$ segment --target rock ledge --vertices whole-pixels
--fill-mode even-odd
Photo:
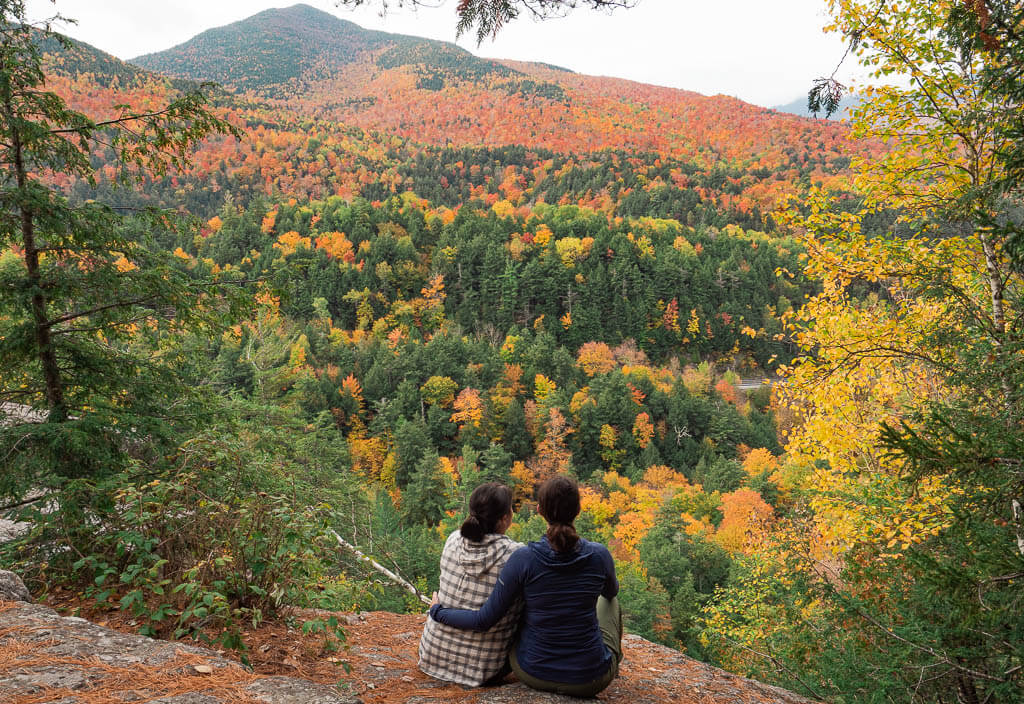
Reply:
[[[280,624],[266,630],[250,652],[255,670],[276,676],[253,674],[242,669],[237,663],[210,650],[183,643],[156,640],[103,627],[77,617],[63,617],[47,606],[13,601],[0,601],[0,700],[6,704],[95,704],[99,702],[151,702],[161,704],[223,704],[247,701],[269,704],[436,704],[456,702],[471,704],[574,704],[581,700],[530,690],[510,676],[501,687],[469,688],[431,679],[416,669],[416,649],[425,614],[400,615],[381,612],[346,616],[349,650],[337,655],[352,667],[349,676],[322,658],[311,663],[298,662],[299,653],[308,646],[301,634]],[[798,695],[720,670],[637,636],[627,635],[624,642],[625,659],[618,679],[597,698],[602,701],[635,704],[813,704]],[[301,674],[303,678],[275,675],[284,671]]]
[[[246,672],[238,664],[207,649],[118,632],[75,617],[63,617],[47,606],[0,600],[0,701],[10,704],[25,702],[60,702],[64,704],[92,704],[96,702],[158,702],[162,704],[216,704],[243,699],[270,704],[359,704],[357,698],[309,681],[284,677],[263,677]]]

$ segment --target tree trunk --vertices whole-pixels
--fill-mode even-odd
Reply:
[[[992,318],[995,333],[993,342],[999,351],[1003,351],[1006,338],[1006,324],[1004,303],[1005,293],[1005,286],[1003,274],[996,248],[992,240],[992,233],[983,231],[980,235],[986,266],[986,276],[990,294]],[[1007,375],[1006,370],[1001,370],[999,374],[1001,388],[1005,396],[1007,404],[1013,396],[1015,389]]]
[[[991,238],[991,234],[983,231],[980,236],[986,263],[986,268],[991,300],[993,321],[997,336],[997,344],[1001,346],[1006,330],[1004,303],[1004,290],[1003,273],[1000,266],[997,253]]]
[[[53,346],[39,266],[39,247],[35,237],[33,211],[23,203],[19,205],[22,239],[29,286],[31,293],[31,306],[36,352],[43,374],[48,411],[48,422],[61,422],[68,417],[64,393],[64,387]],[[4,104],[7,120],[11,128],[12,153],[19,192],[24,196],[27,182],[27,171],[24,161],[23,148],[10,97],[6,95]]]

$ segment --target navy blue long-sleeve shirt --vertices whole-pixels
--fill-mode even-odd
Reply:
[[[604,646],[596,615],[596,603],[599,596],[616,597],[619,588],[611,555],[605,546],[581,539],[572,551],[560,553],[553,550],[545,537],[516,551],[503,568],[493,591],[481,608],[476,611],[435,606],[430,609],[430,616],[441,623],[464,629],[482,631],[493,626],[521,595],[524,601],[521,629],[515,653],[518,663],[528,674],[543,680],[573,684],[589,682],[603,675],[611,665],[612,653]]]

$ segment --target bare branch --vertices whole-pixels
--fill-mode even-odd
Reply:
[[[50,328],[61,323],[87,316],[106,310],[143,304],[157,299],[156,294],[140,298],[122,301],[118,301],[77,312],[67,314],[50,320],[46,322],[46,327]]]
[[[423,603],[429,606],[432,601],[417,590],[415,586],[400,576],[396,574],[368,556],[353,545],[342,539],[335,530],[329,528],[329,531],[336,539],[340,546],[353,553],[356,557],[370,566],[385,576],[390,580],[415,596]]]

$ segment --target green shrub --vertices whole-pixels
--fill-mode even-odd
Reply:
[[[140,632],[162,637],[187,635],[243,650],[242,625],[256,625],[282,605],[338,609],[359,600],[352,594],[363,587],[338,576],[337,545],[328,532],[334,514],[330,501],[358,503],[361,495],[348,478],[342,455],[333,458],[335,467],[321,466],[331,455],[317,437],[324,429],[303,427],[303,441],[296,442],[289,415],[263,408],[279,416],[273,419],[242,415],[185,442],[160,470],[136,464],[128,471],[100,480],[75,480],[49,501],[25,509],[21,515],[34,526],[28,535],[0,549],[0,561],[21,571],[29,582],[45,588],[60,584],[77,590],[86,601],[130,612],[141,623]],[[345,636],[339,626],[324,622],[318,632],[325,632],[325,644],[336,646]]]

